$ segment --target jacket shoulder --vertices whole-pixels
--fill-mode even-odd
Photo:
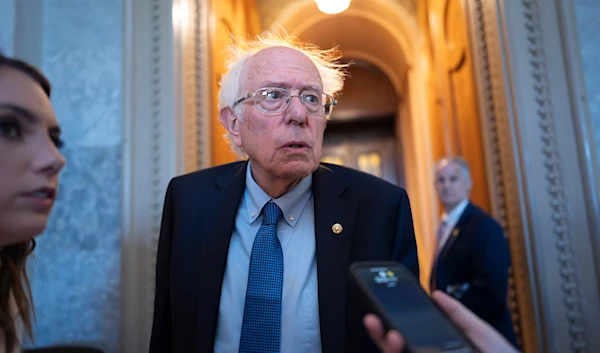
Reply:
[[[360,190],[365,193],[372,195],[376,194],[377,196],[382,195],[397,197],[401,197],[406,195],[406,190],[399,186],[391,183],[383,179],[367,173],[354,169],[338,165],[326,163],[321,163],[321,167],[329,170],[346,182],[351,187],[355,190]]]
[[[214,183],[217,178],[235,169],[245,169],[247,161],[239,161],[200,170],[174,177],[171,182],[174,185],[183,185],[192,184],[197,185],[205,183]]]
[[[478,224],[478,228],[479,227],[487,229],[492,230],[499,233],[499,234],[503,234],[503,230],[501,226],[498,221],[485,211],[478,206],[472,203],[469,203],[470,213],[470,219]]]
[[[403,190],[403,188],[387,181],[383,179],[367,173],[354,169],[338,165],[326,163],[321,163],[321,166],[341,175],[350,183],[362,183],[366,182],[383,188]]]

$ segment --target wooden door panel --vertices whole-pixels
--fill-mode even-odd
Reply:
[[[430,31],[440,95],[444,144],[443,153],[434,157],[439,158],[450,155],[462,155],[470,164],[474,183],[471,199],[485,210],[490,211],[490,206],[484,155],[484,144],[477,102],[477,92],[475,84],[474,71],[470,49],[468,28],[461,0],[436,0],[427,2]],[[438,148],[435,153],[440,153]]]
[[[232,35],[238,38],[246,38],[260,33],[260,26],[256,6],[253,0],[221,0],[211,1],[210,22],[211,74],[211,97],[212,107],[211,111],[212,133],[212,161],[214,166],[234,161],[238,158],[232,151],[224,136],[226,132],[219,121],[218,102],[219,82],[225,71],[226,46],[230,44]]]

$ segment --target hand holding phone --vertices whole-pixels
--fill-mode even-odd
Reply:
[[[406,351],[414,353],[473,353],[478,352],[467,338],[444,313],[422,288],[414,276],[401,264],[393,262],[368,262],[366,263],[355,263],[350,268],[351,278],[360,290],[373,312],[381,319],[386,330],[393,329],[398,331],[402,334]]]
[[[478,347],[484,347],[479,350],[483,353],[519,353],[503,336],[487,323],[481,319],[455,299],[441,291],[438,290],[433,293],[432,298],[442,309],[466,336]],[[404,351],[405,341],[403,337],[399,332],[394,330],[390,331],[386,334],[383,329],[382,321],[374,314],[367,314],[363,322],[369,334],[383,353],[400,353]]]

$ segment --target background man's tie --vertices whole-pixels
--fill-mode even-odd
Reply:
[[[431,270],[430,285],[430,291],[436,290],[436,278],[438,257],[441,250],[440,248],[440,244],[442,240],[442,236],[444,235],[446,228],[446,221],[442,220],[437,231],[433,254],[433,261]]]
[[[277,225],[282,216],[282,211],[274,202],[268,202],[263,209],[263,221],[254,241],[251,255],[245,304],[239,353],[268,353],[280,351],[281,328],[281,312],[283,277],[283,253],[277,234]]]
[[[442,220],[437,231],[436,236],[435,256],[436,259],[442,249],[440,247],[442,239],[446,229],[446,221]]]

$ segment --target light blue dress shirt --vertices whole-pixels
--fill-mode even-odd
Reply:
[[[253,243],[262,222],[261,210],[266,203],[272,200],[282,209],[283,216],[278,225],[278,237],[282,246],[284,262],[282,304],[281,339],[281,352],[292,353],[321,353],[320,323],[319,318],[314,217],[314,205],[312,191],[312,175],[303,179],[289,192],[277,199],[273,199],[254,182],[249,163],[246,173],[246,188],[236,217],[235,226],[230,243],[221,294],[214,353],[238,353],[242,325],[250,259]]]

